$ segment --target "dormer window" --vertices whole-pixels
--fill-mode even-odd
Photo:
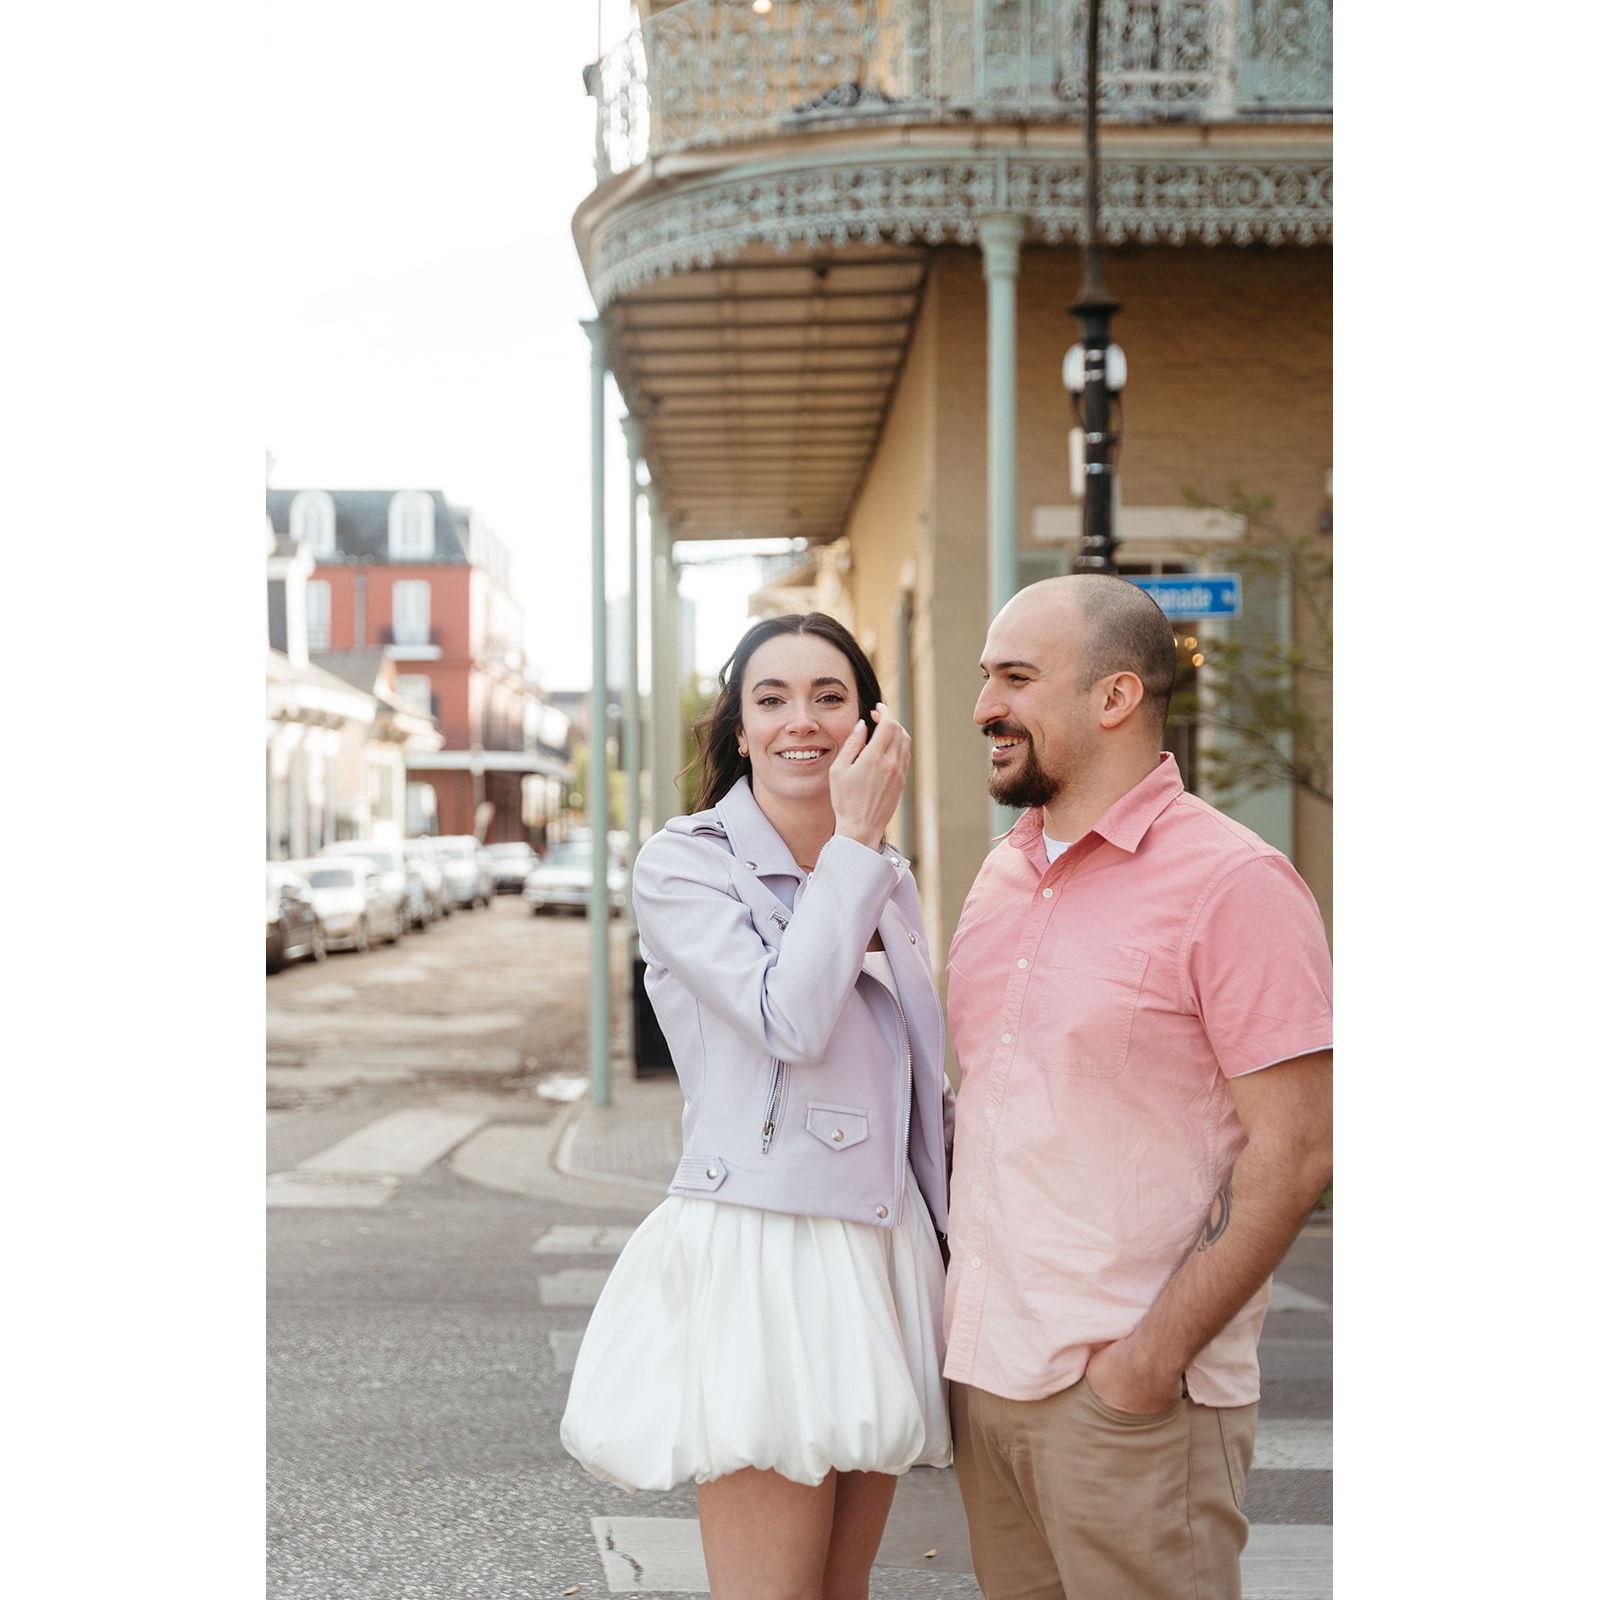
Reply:
[[[405,491],[392,496],[389,507],[388,530],[388,551],[390,560],[400,562],[432,559],[434,553],[434,505],[431,495],[418,491]]]
[[[319,560],[331,558],[336,554],[336,527],[334,502],[330,493],[322,490],[305,490],[296,495],[290,506],[290,536],[294,541],[306,544],[314,557]]]

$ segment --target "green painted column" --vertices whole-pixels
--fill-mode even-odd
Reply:
[[[977,220],[987,294],[987,449],[988,615],[991,620],[1018,588],[1017,307],[1017,283],[1026,218],[1018,213],[990,213]],[[1011,826],[1015,813],[990,801],[990,835],[997,835]]]
[[[671,534],[660,493],[653,485],[646,491],[651,521],[651,828],[658,831],[670,817],[683,813],[687,802],[680,797],[675,778],[681,764],[681,688],[678,669],[678,595]]]
[[[638,469],[643,447],[643,424],[637,417],[629,416],[621,420],[628,458],[628,571],[626,641],[626,665],[623,683],[623,766],[626,774],[629,890],[625,915],[631,933],[633,926],[631,879],[641,840],[641,729],[638,652],[639,632],[639,587],[638,508],[640,496]]]
[[[604,323],[597,319],[582,322],[591,344],[591,571],[592,681],[589,715],[588,810],[591,842],[592,878],[588,910],[590,941],[589,1028],[588,1049],[590,1093],[595,1106],[610,1105],[610,975],[609,970],[608,805],[605,539],[604,524],[604,451],[606,359]]]

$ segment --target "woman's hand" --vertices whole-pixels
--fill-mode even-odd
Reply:
[[[911,738],[882,702],[870,712],[877,729],[869,744],[866,721],[859,722],[841,748],[829,772],[829,784],[836,822],[835,833],[855,840],[873,849],[878,849],[899,804],[909,764]]]

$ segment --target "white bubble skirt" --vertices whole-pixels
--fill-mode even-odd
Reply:
[[[942,1305],[945,1271],[931,1220],[908,1165],[905,1214],[896,1228],[780,1213],[698,1198],[670,1197],[646,1218],[624,1248],[592,1314],[578,1355],[560,1434],[563,1446],[594,1476],[629,1490],[664,1490],[686,1481],[705,1482],[747,1467],[770,1469],[800,1484],[818,1485],[831,1470],[901,1474],[917,1465],[949,1466],[951,1443],[943,1365]]]

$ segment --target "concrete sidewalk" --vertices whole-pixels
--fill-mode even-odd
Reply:
[[[558,1171],[575,1178],[635,1185],[665,1200],[668,1183],[681,1155],[681,1122],[683,1100],[675,1073],[663,1073],[640,1079],[633,1075],[631,1061],[613,1058],[610,1107],[596,1107],[587,1095],[573,1106],[565,1119],[554,1160]]]

